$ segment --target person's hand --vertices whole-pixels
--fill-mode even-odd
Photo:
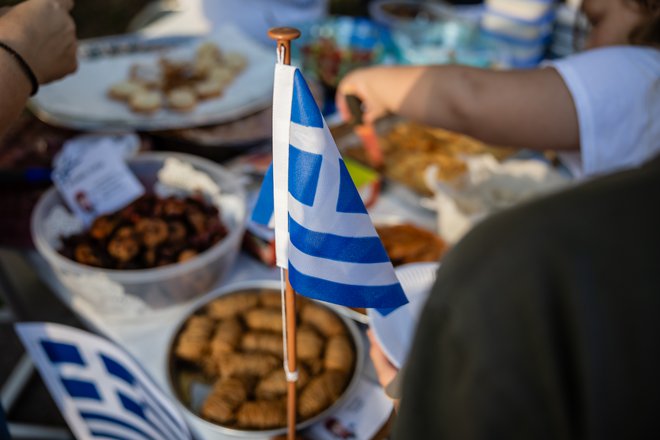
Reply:
[[[374,366],[380,383],[383,388],[386,388],[398,373],[398,369],[388,360],[374,335],[372,329],[368,329],[367,333],[370,343],[370,357]]]
[[[385,115],[389,111],[379,98],[379,93],[373,89],[373,80],[378,74],[377,67],[363,68],[354,70],[346,75],[340,82],[338,86],[335,99],[337,108],[341,116],[344,121],[351,121],[352,117],[346,101],[346,96],[353,95],[360,99],[362,102],[363,121],[369,124],[373,123],[379,118]]]
[[[75,71],[77,67],[77,42],[75,32],[75,25],[69,13],[73,6],[73,0],[28,0],[15,6],[0,16],[0,40],[10,46],[20,54],[31,68],[40,84],[51,82]]]

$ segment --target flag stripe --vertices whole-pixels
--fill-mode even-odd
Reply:
[[[305,296],[312,298],[353,307],[373,307],[384,308],[395,307],[405,304],[407,300],[399,283],[383,286],[369,286],[338,283],[324,279],[313,277],[299,272],[293,264],[289,261],[289,278],[296,291]]]
[[[135,432],[147,439],[156,440],[151,436],[149,435],[141,429],[134,425],[128,422],[115,417],[110,416],[94,412],[88,411],[81,411],[80,416],[86,420],[96,420],[105,422],[123,427]]]
[[[306,227],[320,233],[331,233],[344,236],[357,237],[370,237],[374,235],[374,230],[369,217],[365,214],[343,213],[341,215],[342,222],[333,222],[325,216],[319,215],[316,208],[303,205],[292,197],[289,197],[289,214],[297,223],[306,225]]]
[[[116,434],[104,431],[96,430],[91,430],[90,433],[92,437],[101,438],[105,438],[113,440],[126,440],[126,437],[121,435]]]
[[[67,363],[85,366],[85,363],[78,349],[74,345],[45,340],[41,340],[41,345],[51,363]]]
[[[143,440],[145,439],[142,435],[137,433],[132,430],[126,428],[115,424],[109,424],[105,421],[94,420],[94,421],[85,422],[89,431],[99,431],[107,433],[111,435],[115,435],[124,440]],[[80,436],[80,438],[88,438],[84,437]]]
[[[358,263],[378,263],[390,261],[378,236],[364,237],[348,237],[327,233],[321,233],[310,230],[301,225],[289,215],[289,231],[291,243],[302,252],[308,255],[331,260]]]
[[[152,420],[148,418],[145,412],[143,405],[130,398],[130,397],[119,391],[118,390],[117,395],[124,409],[138,417],[144,421],[162,437],[160,438],[169,438]]]
[[[168,426],[169,429],[173,429],[178,435],[178,437],[182,437],[187,435],[187,427],[173,417],[173,416],[159,401],[148,388],[148,387],[140,383],[142,392],[143,391],[155,406],[152,409],[157,416],[165,416],[164,419],[167,423],[168,422],[174,426]]]
[[[98,401],[102,400],[100,393],[94,383],[82,380],[66,378],[61,377],[60,379],[62,384],[71,398],[89,399]]]
[[[303,253],[292,245],[289,249],[289,261],[294,265],[307,274],[314,277],[327,279],[338,283],[349,284],[354,284],[356,280],[360,280],[360,283],[367,286],[379,286],[392,284],[398,282],[389,262],[368,264],[339,262],[326,259],[313,257]]]
[[[135,378],[125,367],[115,360],[100,353],[100,357],[108,373],[113,376],[120,379],[128,384],[132,386],[135,385]]]
[[[137,380],[122,363],[110,357],[100,353],[99,355],[108,373],[129,385],[134,389],[140,390],[146,395],[153,407],[152,409],[157,416],[172,424],[174,426],[168,426],[168,429],[172,429],[185,430],[160,403],[143,383]]]

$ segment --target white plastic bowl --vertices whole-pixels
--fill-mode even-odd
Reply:
[[[239,178],[221,166],[208,160],[186,154],[148,152],[129,160],[128,165],[148,191],[158,182],[158,173],[167,158],[176,157],[209,177],[221,190],[220,195],[210,201],[219,208],[221,217],[228,231],[227,236],[210,248],[188,261],[150,269],[126,270],[102,269],[81,264],[65,257],[58,252],[60,237],[81,231],[80,224],[65,206],[63,201],[56,189],[52,188],[42,196],[32,212],[31,223],[32,238],[39,253],[48,263],[57,278],[70,291],[70,303],[83,302],[83,309],[88,310],[109,321],[136,321],[148,318],[149,313],[164,311],[168,308],[187,302],[209,291],[227,272],[232,265],[239,251],[246,220],[246,195]],[[180,188],[168,187],[167,190],[182,193],[190,193]]]

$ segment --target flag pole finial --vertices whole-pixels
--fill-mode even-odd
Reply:
[[[297,28],[289,27],[276,27],[268,30],[268,36],[272,39],[276,40],[277,44],[277,50],[279,51],[282,46],[284,49],[284,64],[290,64],[290,46],[291,41],[296,39],[300,37],[301,33]]]

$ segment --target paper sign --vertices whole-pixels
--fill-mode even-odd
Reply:
[[[381,386],[366,380],[362,380],[351,398],[342,405],[336,412],[312,426],[309,430],[309,437],[318,440],[364,440],[371,439],[383,426],[390,416],[393,409],[393,403],[385,394]]]
[[[116,211],[144,194],[144,188],[125,163],[125,157],[139,145],[139,138],[132,134],[111,136],[83,136],[75,138],[65,143],[63,150],[56,158],[52,179],[67,205],[87,226],[98,216]]]
[[[16,325],[17,332],[65,419],[77,439],[154,439],[177,440],[193,439],[191,434],[181,415],[167,397],[137,363],[125,352],[109,341],[84,331],[58,324],[42,323],[25,323]]]

